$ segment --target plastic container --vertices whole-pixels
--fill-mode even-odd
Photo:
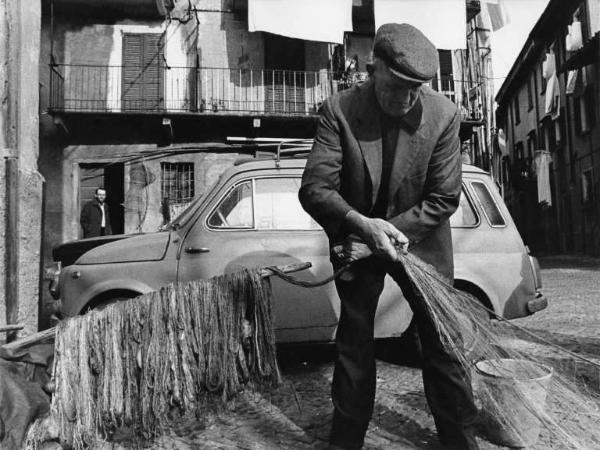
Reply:
[[[482,360],[475,364],[479,383],[477,391],[481,403],[483,424],[488,437],[492,442],[509,447],[527,447],[533,445],[538,439],[545,411],[547,392],[553,371],[550,367],[525,360],[509,359]]]

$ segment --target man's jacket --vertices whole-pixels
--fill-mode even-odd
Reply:
[[[96,199],[88,202],[84,205],[81,213],[80,222],[83,229],[83,236],[84,238],[100,236],[101,232],[101,228],[102,212]],[[110,223],[109,209],[107,204],[104,202],[105,222],[105,234],[108,235],[112,234]]]
[[[419,88],[419,97],[416,104],[405,117],[399,119],[400,127],[390,179],[386,219],[406,235],[410,242],[409,250],[435,266],[448,277],[453,277],[453,263],[451,233],[448,219],[458,206],[461,190],[461,167],[459,133],[460,115],[455,104],[427,86]],[[324,229],[331,243],[340,242],[348,233],[343,226],[345,216],[352,209],[371,217],[381,180],[382,146],[381,113],[374,94],[373,81],[369,80],[361,85],[334,95],[324,103],[313,147],[308,159],[299,195],[302,205]]]

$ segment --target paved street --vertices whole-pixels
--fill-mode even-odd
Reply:
[[[282,352],[284,383],[277,391],[267,394],[245,394],[228,410],[211,416],[201,424],[196,421],[180,425],[155,443],[153,449],[185,449],[189,448],[222,449],[300,449],[325,448],[330,418],[329,388],[332,374],[331,350],[312,348],[300,353]],[[548,309],[526,319],[519,319],[516,323],[565,348],[600,362],[600,337],[597,329],[600,322],[600,259],[568,257],[542,258],[544,290],[550,301]],[[438,449],[433,423],[425,401],[419,370],[401,365],[396,362],[379,360],[378,365],[378,387],[375,412],[366,440],[366,447],[372,449]],[[591,393],[598,394],[600,390],[600,372],[598,368],[582,363],[575,366]],[[548,346],[535,343],[524,335],[519,345],[538,356],[550,357],[554,362],[568,357],[558,354]],[[559,449],[542,434],[535,449]],[[481,440],[482,449],[501,448]]]

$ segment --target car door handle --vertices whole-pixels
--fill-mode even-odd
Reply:
[[[186,253],[194,254],[205,253],[209,252],[210,250],[209,248],[201,247],[197,248],[195,247],[186,247],[185,250]]]

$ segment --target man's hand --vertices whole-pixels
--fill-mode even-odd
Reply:
[[[364,243],[355,235],[350,235],[341,244],[334,246],[332,250],[336,257],[341,263],[345,264],[366,258],[372,255],[373,253],[368,246]]]
[[[374,255],[393,261],[399,260],[398,251],[406,252],[408,248],[408,238],[399,230],[390,223],[385,220],[377,218],[369,218],[362,215],[356,211],[352,210],[346,216],[346,220],[351,229],[368,247]]]

